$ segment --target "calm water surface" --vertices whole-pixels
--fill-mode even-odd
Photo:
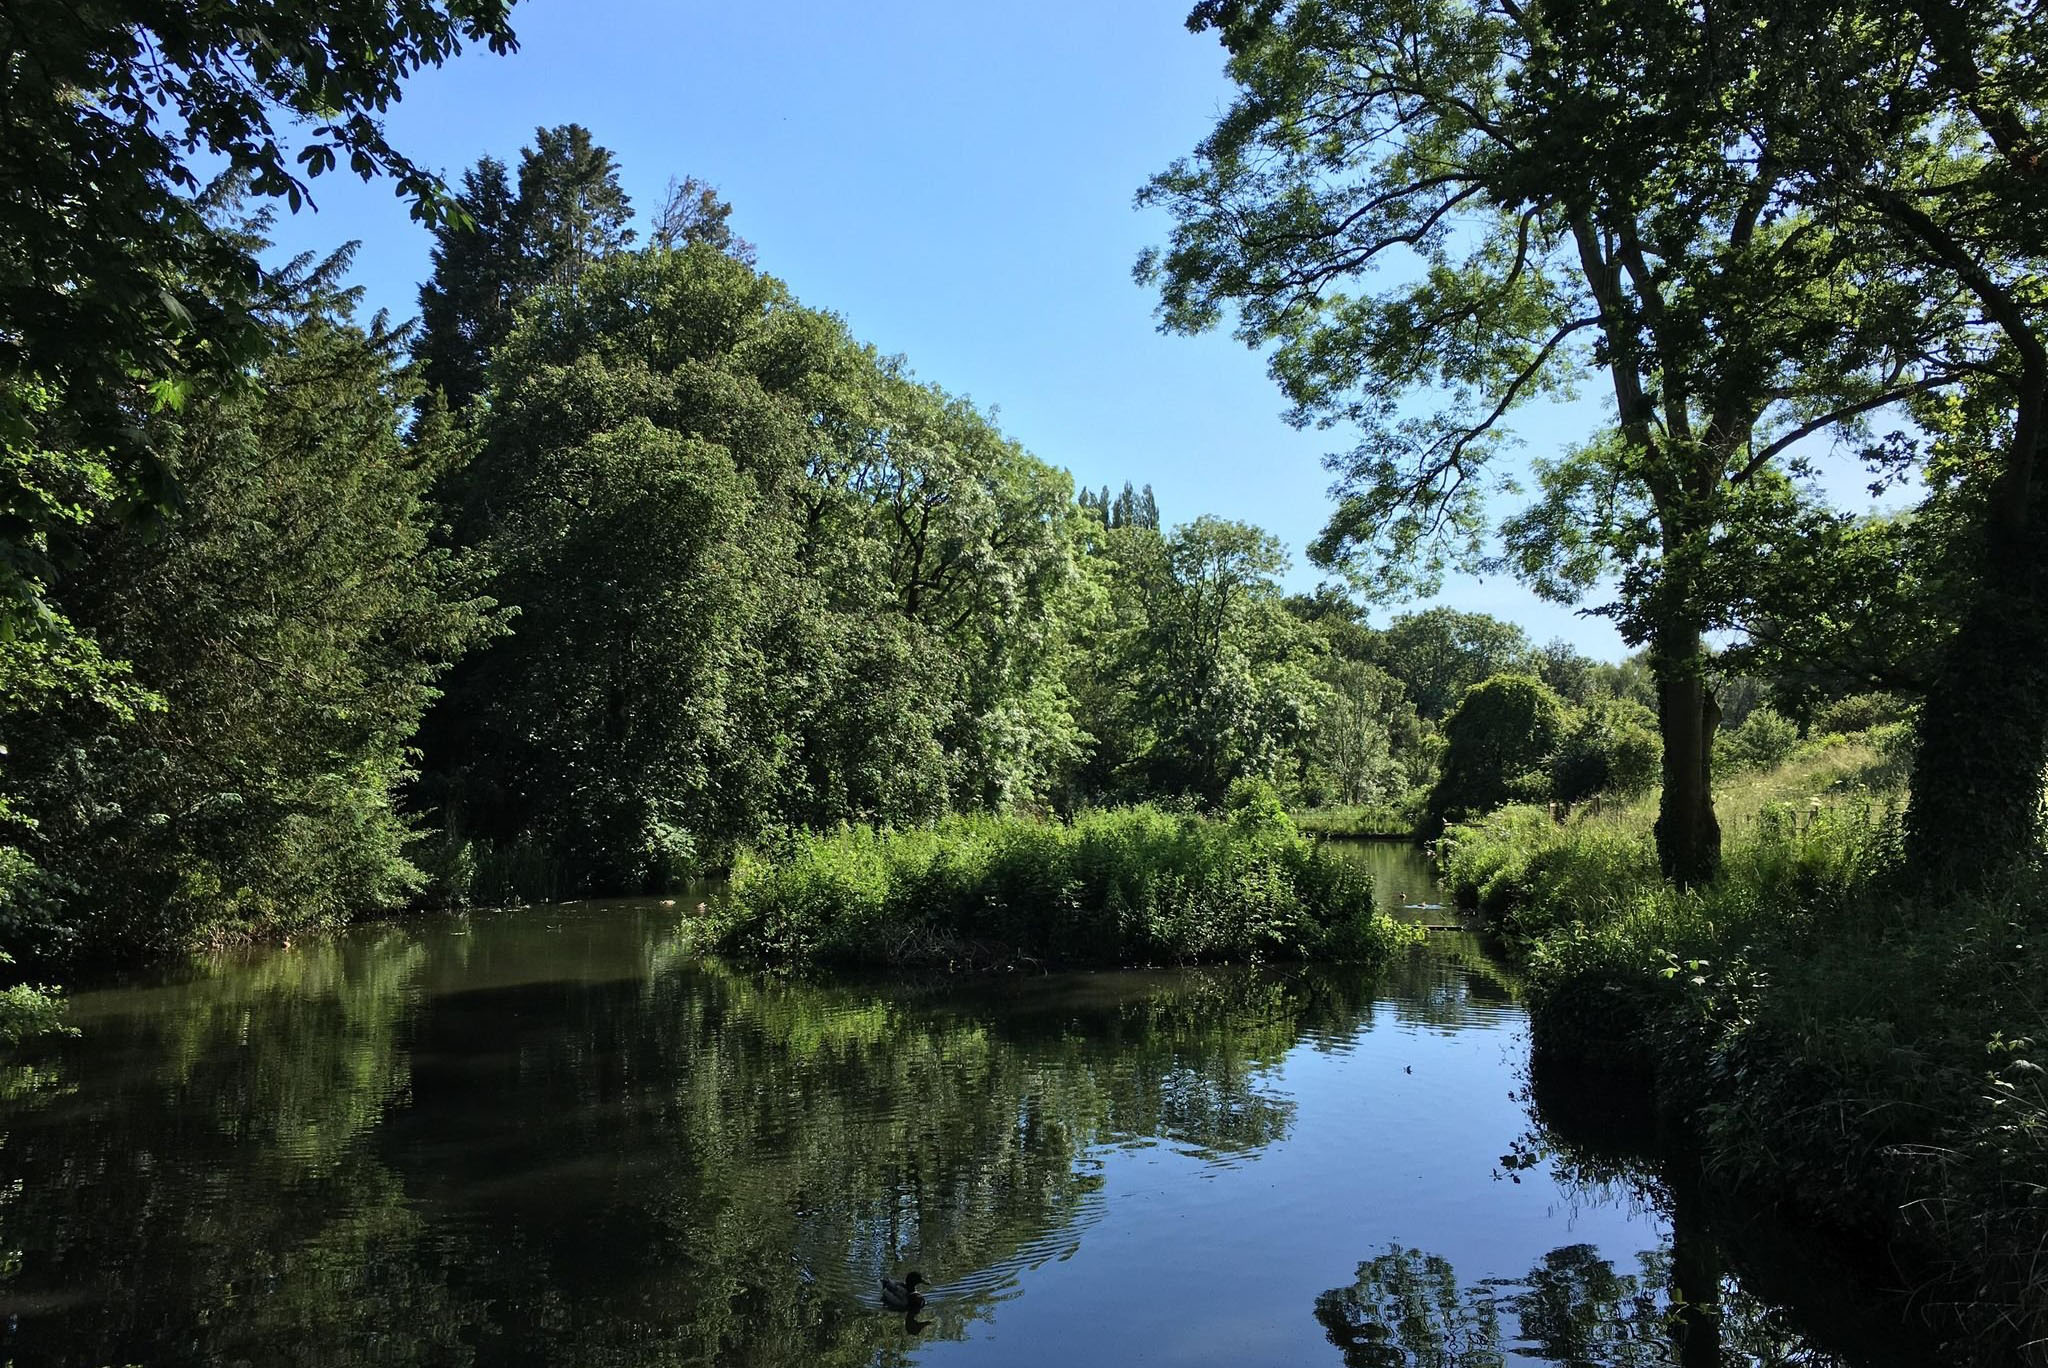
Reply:
[[[675,947],[676,908],[626,901],[377,929],[73,998],[78,1037],[8,1079],[0,1133],[0,1361],[25,1365],[1054,1364],[1582,1365],[1818,1362],[1783,1317],[1717,1271],[1719,1335],[1672,1309],[1673,1270],[1715,1266],[1673,1236],[1669,1199],[1546,1153],[1524,1097],[1525,1021],[1512,990],[1465,939],[1450,936],[1379,977],[1329,970],[1116,973],[940,983],[793,983],[705,966]],[[935,1284],[922,1321],[879,1308],[877,1276],[914,1268]]]

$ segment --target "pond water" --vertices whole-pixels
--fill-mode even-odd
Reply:
[[[8,1076],[0,1128],[0,1362],[27,1365],[1030,1364],[1576,1365],[1826,1363],[1783,1311],[1745,1292],[1698,1231],[1673,1230],[1670,1194],[1598,1173],[1532,1124],[1517,994],[1466,937],[1446,935],[1376,978],[1347,969],[1198,970],[924,982],[790,982],[697,963],[676,948],[679,901],[588,904],[367,929],[334,941],[256,953],[73,998],[79,1036]],[[915,1321],[881,1307],[877,1278],[913,1269],[929,1278],[929,1304]],[[1692,1310],[1675,1311],[1674,1279],[1692,1282]]]
[[[1424,851],[1406,840],[1332,840],[1323,841],[1323,846],[1368,871],[1373,877],[1376,903],[1394,917],[1432,924],[1448,924],[1460,922],[1459,912],[1437,882]]]

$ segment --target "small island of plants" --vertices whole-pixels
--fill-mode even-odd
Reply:
[[[958,815],[932,826],[893,829],[848,825],[824,834],[793,834],[772,850],[743,854],[735,865],[730,895],[692,921],[693,937],[706,949],[783,966],[823,964],[985,968],[1019,964],[1147,964],[1234,960],[1382,959],[1423,933],[1376,910],[1370,874],[1299,833],[1264,785],[1240,784],[1222,818],[1145,805],[1081,814],[1069,822],[1020,816]]]

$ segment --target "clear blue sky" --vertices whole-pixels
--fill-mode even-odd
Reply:
[[[616,154],[637,209],[652,212],[670,175],[694,175],[715,184],[735,207],[732,223],[804,303],[841,313],[858,337],[907,356],[920,376],[997,409],[1004,429],[1084,484],[1152,483],[1169,523],[1208,513],[1259,523],[1297,554],[1292,584],[1307,589],[1319,578],[1298,553],[1327,517],[1329,476],[1318,460],[1342,435],[1290,430],[1261,359],[1223,334],[1192,339],[1156,333],[1150,296],[1129,275],[1140,248],[1164,239],[1164,219],[1132,209],[1135,189],[1204,135],[1229,97],[1219,46],[1185,31],[1186,0],[1057,0],[1019,8],[898,0],[855,6],[796,0],[739,6],[688,0],[527,0],[513,11],[522,50],[506,59],[478,51],[416,79],[387,123],[395,144],[452,178],[486,152],[512,162],[536,126],[579,121]],[[361,239],[354,277],[373,306],[412,316],[430,242],[386,186],[329,176],[313,184],[320,211],[279,222],[281,249],[323,248]],[[1538,642],[1561,635],[1591,654],[1616,659],[1624,649],[1608,625],[1541,602],[1505,578],[1452,583],[1442,600],[1519,621]],[[1522,427],[1535,454],[1570,440],[1596,408],[1540,414]]]

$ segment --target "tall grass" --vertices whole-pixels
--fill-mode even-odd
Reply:
[[[1070,825],[1015,817],[961,816],[915,830],[848,827],[824,834],[791,836],[773,850],[743,854],[734,867],[730,895],[692,924],[696,941],[704,948],[780,964],[937,964],[975,966],[1014,962],[1116,964],[1312,958],[1378,959],[1420,935],[1375,911],[1370,875],[1305,839],[1279,812],[1248,808],[1227,821],[1136,807],[1081,815]]]
[[[1944,1303],[1965,1331],[1952,1361],[2048,1363],[2048,900],[2048,875],[2031,872],[1995,894],[1934,902],[1907,893],[1896,877],[1902,750],[1891,732],[1806,743],[1776,769],[1741,775],[1716,794],[1727,834],[1724,871],[1711,887],[1679,892],[1657,878],[1649,804],[1627,805],[1559,825],[1537,808],[1508,809],[1447,832],[1438,856],[1458,896],[1484,910],[1508,952],[1526,967],[1537,1048],[1566,1058],[1639,1070],[1668,1109],[1689,1120],[1710,1168],[1871,1237],[1888,1240],[1917,1265],[1923,1301]]]

